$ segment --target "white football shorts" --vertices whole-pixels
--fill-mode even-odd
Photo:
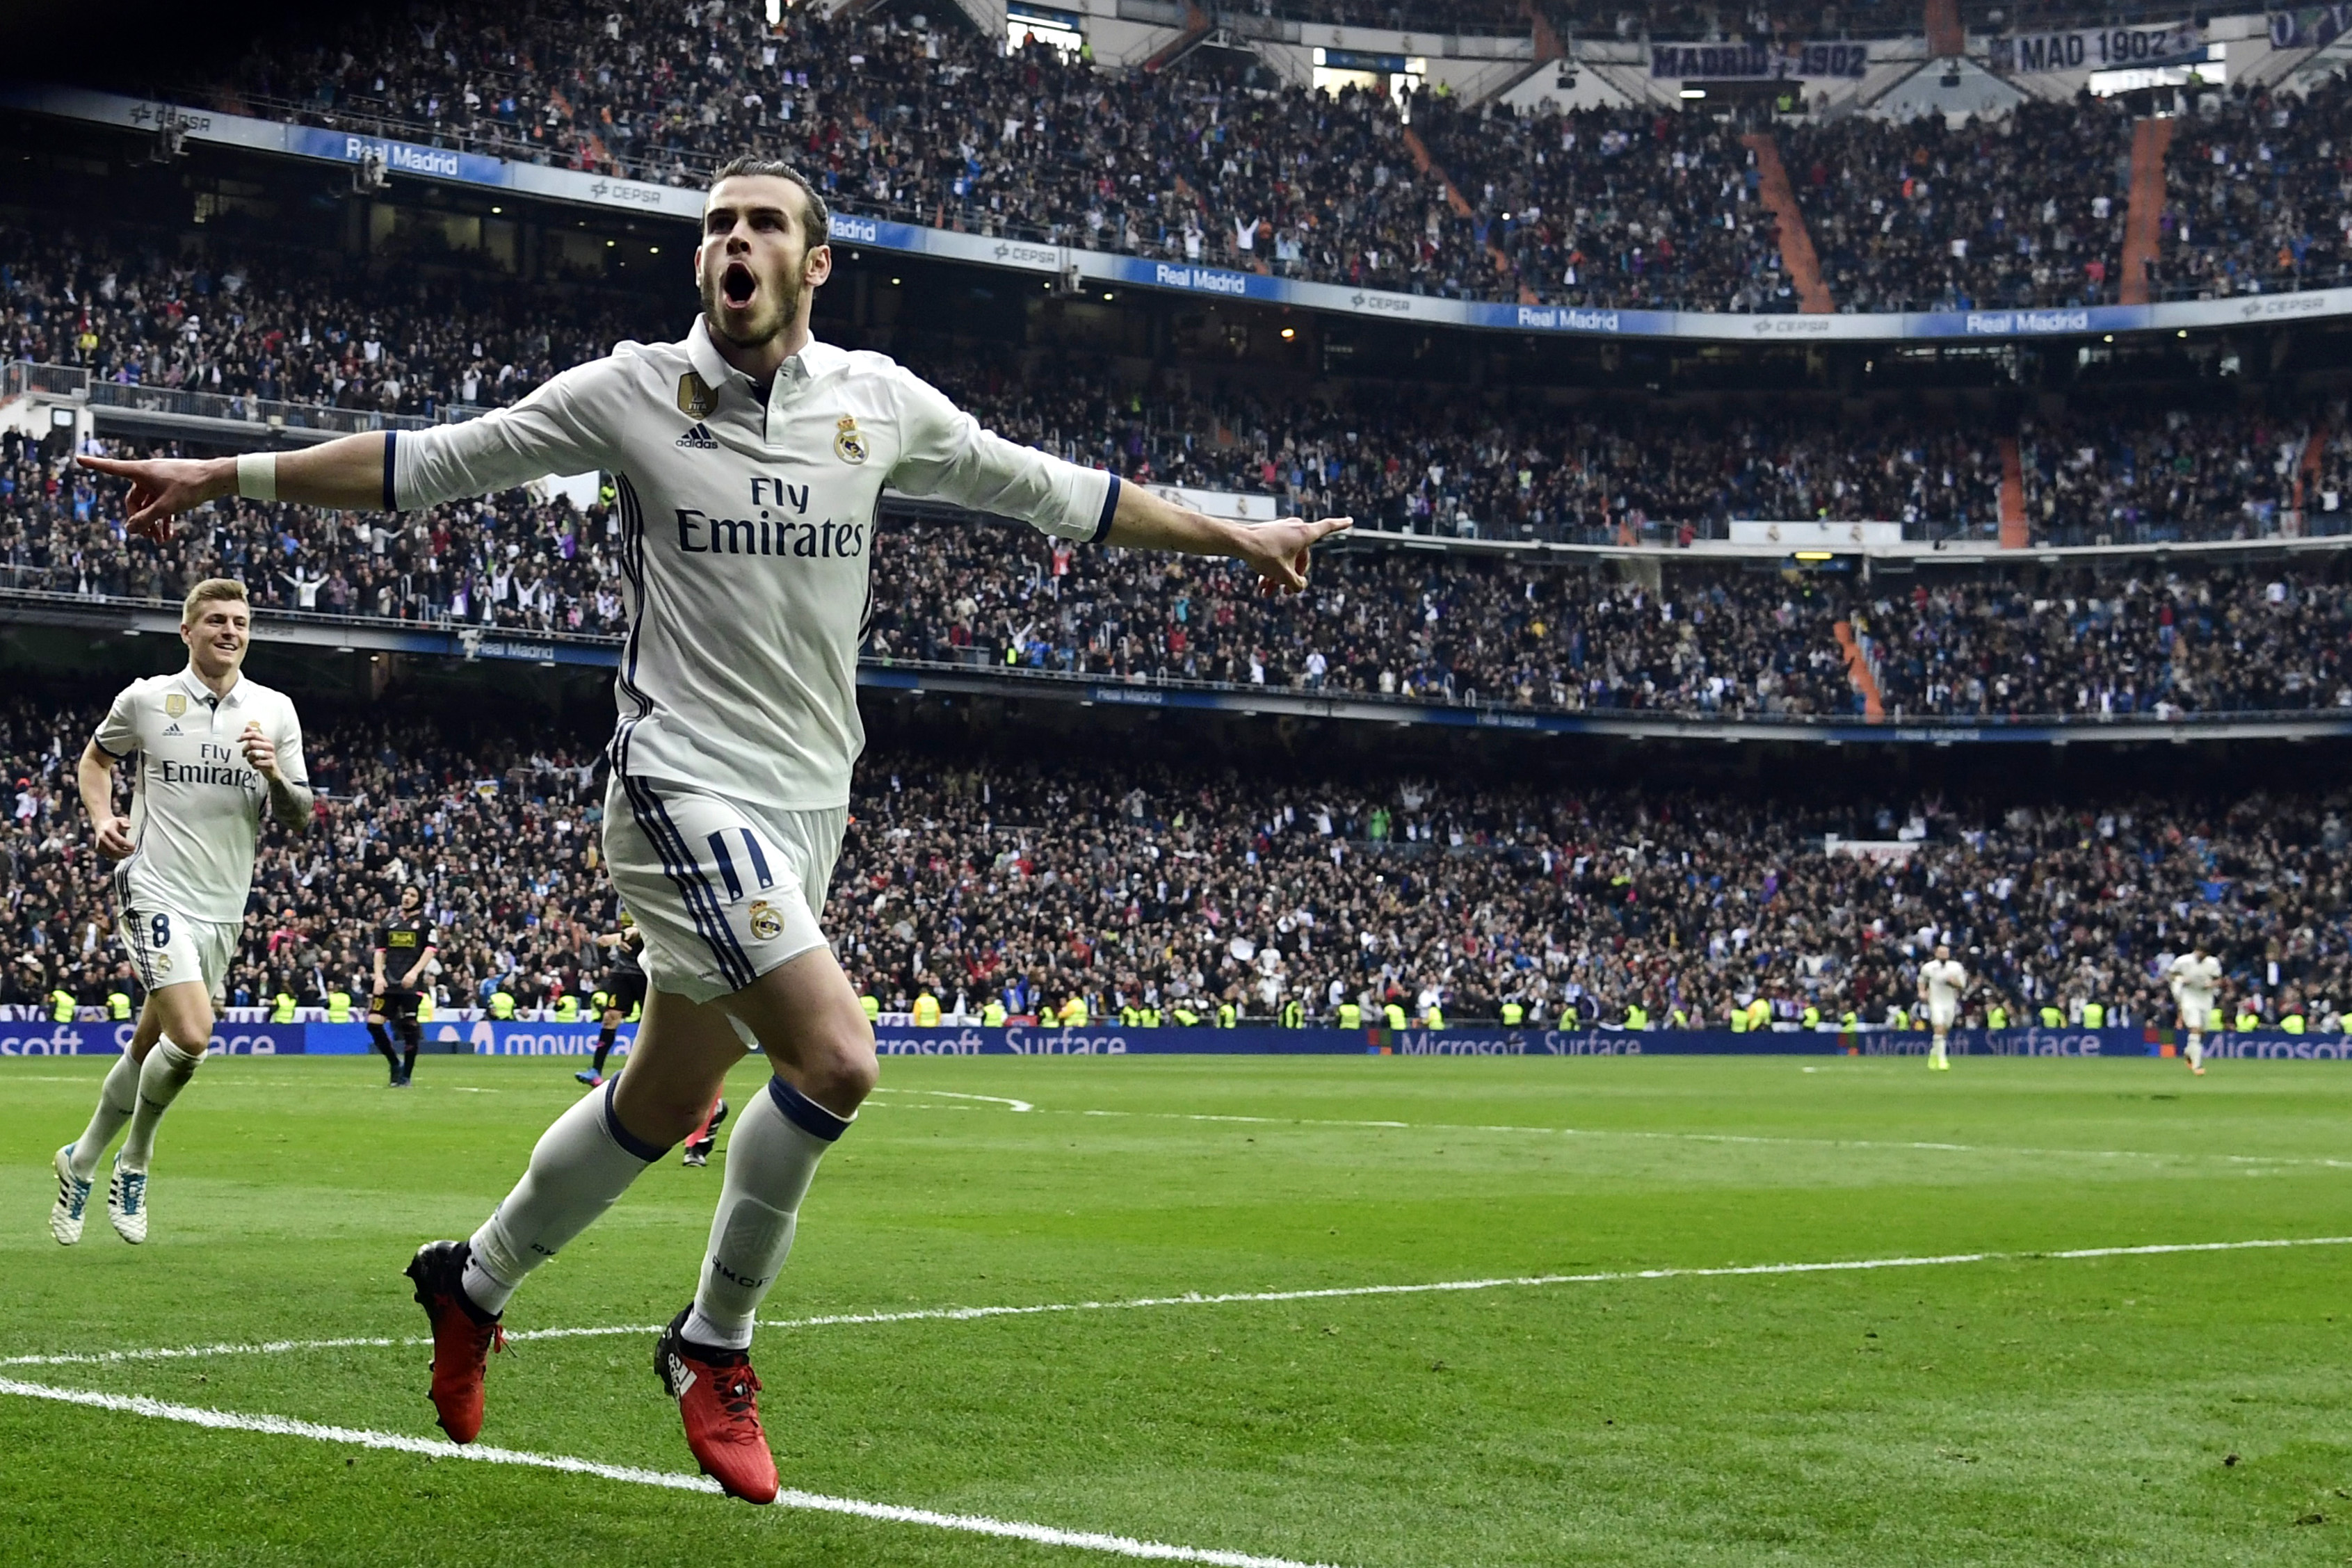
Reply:
[[[2200,1032],[2218,1031],[2218,1021],[2215,1018],[2212,998],[2209,996],[2199,997],[2189,993],[2179,995],[2179,1026],[2183,1029]]]
[[[1956,1024],[1958,1015],[1958,1002],[1938,1002],[1931,1001],[1927,1009],[1931,1030],[1937,1032],[1947,1032]]]
[[[241,923],[217,923],[187,918],[169,910],[118,901],[119,932],[136,975],[146,992],[176,984],[200,982],[210,998],[223,997],[226,974],[234,960],[241,933]]]
[[[793,957],[827,943],[817,920],[845,831],[847,807],[794,812],[743,804],[688,787],[614,774],[608,784],[603,837],[608,871],[625,906],[644,936],[643,963],[651,987],[704,1003],[738,991]]]

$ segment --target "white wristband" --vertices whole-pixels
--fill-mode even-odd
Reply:
[[[247,453],[237,455],[236,464],[236,493],[241,497],[265,502],[277,501],[277,472],[278,455],[273,453]]]

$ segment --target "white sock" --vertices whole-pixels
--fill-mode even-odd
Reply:
[[[68,1165],[79,1180],[93,1180],[106,1149],[133,1114],[137,1103],[141,1064],[126,1050],[115,1061],[102,1082],[100,1096],[87,1129],[75,1142]]]
[[[1937,1035],[1932,1038],[1930,1058],[1931,1061],[1939,1063],[1945,1060],[1947,1049],[1946,1038],[1941,1035]]]
[[[121,1166],[134,1171],[146,1171],[151,1162],[155,1132],[162,1117],[195,1072],[204,1051],[188,1052],[167,1037],[159,1038],[141,1067],[137,1082],[137,1103],[120,1155]]]
[[[730,1139],[721,1193],[714,1218],[700,1283],[685,1331],[686,1339],[699,1343],[742,1350],[751,1343],[757,1308],[774,1282],[791,1250],[799,1208],[823,1155],[851,1124],[801,1095],[780,1078],[771,1078],[766,1092],[752,1095]]]
[[[471,1260],[464,1279],[465,1293],[487,1312],[499,1313],[522,1280],[598,1218],[644,1170],[668,1150],[646,1145],[624,1130],[611,1110],[617,1077],[577,1101],[551,1124],[535,1146],[525,1175],[471,1239]]]
[[[2191,1067],[2200,1065],[2203,1053],[2201,1036],[2198,1031],[2190,1031],[2185,1051]]]

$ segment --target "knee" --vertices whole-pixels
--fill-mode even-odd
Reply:
[[[810,1098],[835,1113],[851,1115],[876,1087],[878,1081],[878,1065],[871,1028],[861,1015],[855,1015],[824,1030],[801,1054],[799,1089]]]

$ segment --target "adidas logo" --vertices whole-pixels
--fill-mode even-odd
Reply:
[[[698,1379],[697,1375],[676,1353],[669,1353],[667,1357],[667,1378],[673,1398],[683,1399]]]
[[[175,723],[168,725],[163,733],[167,736],[177,736],[183,734],[182,728]]]
[[[714,450],[720,445],[702,423],[697,423],[677,439],[674,445],[682,448]]]

